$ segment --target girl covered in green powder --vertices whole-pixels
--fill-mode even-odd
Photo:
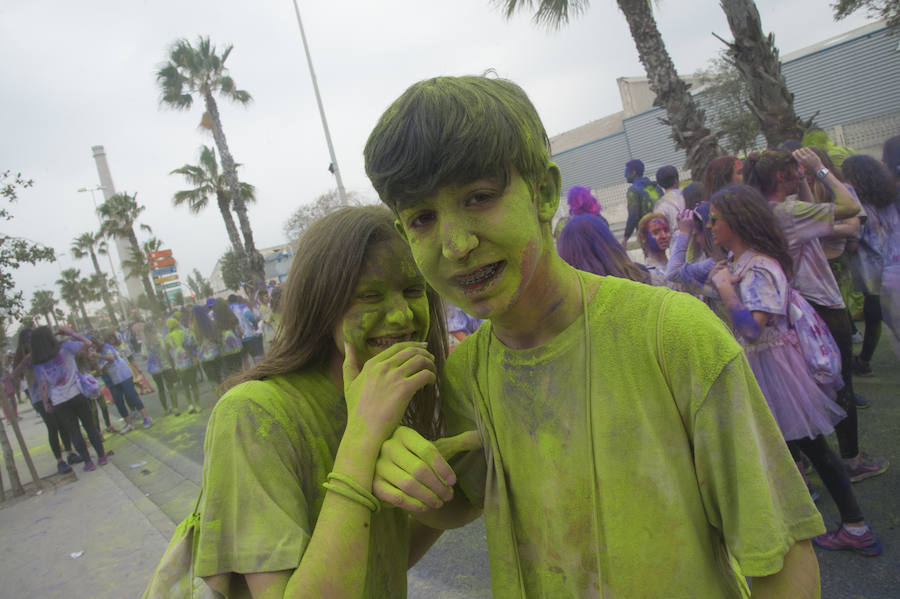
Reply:
[[[446,330],[440,301],[417,270],[407,245],[394,229],[392,212],[379,206],[343,208],[315,222],[302,237],[286,284],[280,333],[261,363],[225,381],[227,390],[213,410],[206,435],[203,479],[193,567],[195,575],[226,597],[346,597],[397,598],[406,596],[406,571],[440,533],[411,523],[403,510],[382,508],[371,492],[379,448],[401,423],[434,440],[442,433],[442,419],[435,383],[446,356]]]
[[[187,413],[195,413],[200,411],[199,402],[199,391],[197,383],[197,366],[193,356],[198,343],[189,329],[183,329],[176,318],[169,318],[166,322],[168,333],[162,342],[173,361],[180,384],[185,393],[189,405]]]

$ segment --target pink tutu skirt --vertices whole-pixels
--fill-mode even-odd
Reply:
[[[762,391],[785,440],[793,440],[806,437],[811,438],[832,433],[835,425],[846,417],[844,410],[834,401],[835,388],[821,386],[811,375],[801,351],[795,331],[787,330],[772,341],[745,346],[745,353]]]

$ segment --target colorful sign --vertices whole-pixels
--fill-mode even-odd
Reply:
[[[148,253],[148,258],[151,260],[168,257],[172,256],[172,250],[168,249],[169,250],[163,250],[151,252]]]
[[[155,277],[160,277],[169,274],[176,273],[177,267],[173,265],[171,266],[165,267],[153,270],[151,274]]]
[[[177,273],[175,274],[171,274],[160,277],[154,278],[154,282],[157,286],[171,281],[175,281],[180,277]]]
[[[149,265],[151,269],[158,269],[164,267],[175,265],[175,260],[171,256],[166,258],[154,259],[149,260]]]

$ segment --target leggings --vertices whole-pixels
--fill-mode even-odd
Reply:
[[[854,398],[852,379],[853,358],[850,319],[845,308],[829,308],[810,302],[812,306],[820,316],[828,327],[839,349],[841,356],[841,371],[844,387],[837,393],[836,402],[847,412],[847,417],[835,426],[835,433],[838,441],[841,457],[846,459],[855,457],[859,454],[857,410]]]
[[[122,418],[127,418],[129,414],[128,406],[134,411],[144,410],[144,406],[140,398],[135,389],[133,379],[129,378],[117,384],[111,386],[110,390],[117,408]],[[128,405],[126,408],[126,401]]]
[[[222,362],[221,358],[217,357],[213,359],[201,362],[201,365],[208,381],[215,386],[222,383]]]
[[[869,362],[873,355],[881,335],[882,313],[880,299],[880,295],[872,295],[865,292],[864,297],[863,311],[865,326],[864,338],[859,358],[865,362]]]
[[[79,426],[79,421],[87,432],[90,441],[98,456],[101,457],[105,455],[103,444],[91,413],[89,400],[79,393],[73,398],[53,407],[53,411],[57,413],[60,420],[65,427],[75,448],[86,463],[92,461]]]
[[[171,368],[157,373],[150,373],[157,388],[160,402],[164,410],[168,411],[167,395],[167,391],[166,387],[168,386],[168,392],[171,396],[173,408],[177,410],[178,406],[177,396],[177,392],[175,387],[176,381],[175,373]]]
[[[197,367],[193,365],[183,370],[178,370],[177,372],[180,383],[186,394],[189,405],[193,394],[193,403],[199,403],[199,391],[197,381]]]
[[[829,493],[836,504],[840,513],[842,523],[856,523],[865,520],[853,492],[842,462],[829,446],[823,435],[818,435],[815,439],[804,438],[787,441],[787,445],[795,461],[799,461],[801,452],[806,455],[821,478]]]
[[[44,410],[43,402],[39,402],[32,404],[34,408],[42,418],[48,431],[48,439],[52,453],[58,461],[62,459],[62,454],[60,444],[61,439],[66,452],[71,453],[72,447],[69,435],[66,429],[59,420],[59,416],[55,410],[49,413]]]

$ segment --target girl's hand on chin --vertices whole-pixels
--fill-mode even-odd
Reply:
[[[360,368],[358,359],[353,348],[345,343],[345,357],[343,365],[343,380],[348,413],[347,433],[362,434],[370,441],[379,445],[391,435],[399,424],[409,402],[415,393],[426,385],[436,383],[436,373],[433,356],[426,348],[426,342],[401,342],[393,345],[370,359]]]

